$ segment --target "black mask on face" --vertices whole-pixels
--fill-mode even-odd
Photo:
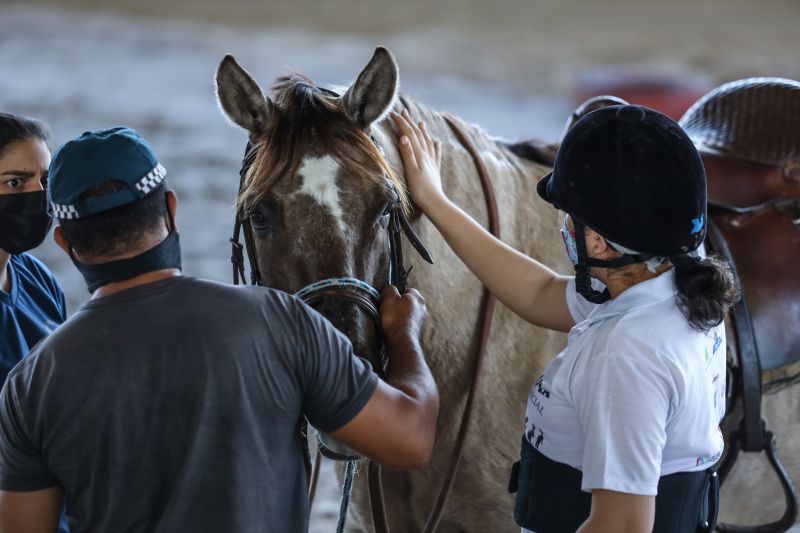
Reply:
[[[48,215],[47,208],[46,190],[0,195],[0,249],[12,254],[18,254],[33,249],[43,242],[52,224],[52,218]]]
[[[70,254],[73,262],[85,279],[89,292],[93,293],[98,288],[109,283],[124,281],[148,272],[166,269],[181,268],[181,255],[179,235],[176,231],[171,231],[163,241],[154,247],[139,255],[134,257],[104,263],[90,264],[80,262]]]

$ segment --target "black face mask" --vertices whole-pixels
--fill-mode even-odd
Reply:
[[[52,224],[52,218],[48,215],[46,191],[40,191],[0,195],[0,249],[12,254],[18,254],[33,249],[43,242]]]
[[[98,288],[109,283],[124,281],[148,272],[166,269],[181,268],[181,256],[179,234],[175,231],[171,231],[163,241],[149,250],[135,257],[105,263],[91,264],[83,263],[71,256],[73,262],[85,279],[89,292],[93,293]]]

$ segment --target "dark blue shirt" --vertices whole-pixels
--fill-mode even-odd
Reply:
[[[0,384],[4,383],[10,371],[39,341],[50,333],[66,319],[66,309],[64,295],[55,278],[46,266],[32,255],[23,253],[18,255],[11,255],[8,265],[8,273],[10,281],[10,293],[0,290],[0,379]],[[59,524],[59,533],[69,533],[63,512]]]
[[[8,264],[8,273],[10,281],[10,293],[0,290],[0,364],[0,384],[4,383],[9,372],[39,341],[50,333],[66,319],[66,307],[63,293],[51,272],[41,261],[26,253],[12,255]]]

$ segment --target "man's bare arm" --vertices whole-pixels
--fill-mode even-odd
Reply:
[[[61,487],[55,486],[43,490],[24,492],[0,491],[0,533],[53,533],[57,531],[63,496]]]
[[[425,360],[420,340],[426,317],[424,302],[420,294],[413,289],[401,296],[394,287],[387,287],[383,292],[381,315],[390,361],[386,382],[380,381],[376,390],[366,406],[345,426],[331,433],[332,437],[366,456],[387,467],[399,469],[424,468],[429,462],[434,443],[439,401],[438,390]]]

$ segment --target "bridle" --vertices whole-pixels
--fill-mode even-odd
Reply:
[[[453,452],[424,529],[424,533],[433,533],[437,529],[454,482],[471,420],[480,377],[491,331],[496,300],[484,286],[479,314],[477,348],[471,381]],[[374,325],[381,351],[381,368],[375,369],[381,378],[385,378],[386,353],[383,343],[379,311],[380,295],[376,289],[364,281],[349,277],[341,277],[316,281],[294,294],[312,306],[324,300],[335,299],[353,303],[370,317]],[[408,289],[408,275],[411,268],[406,269],[402,249],[403,234],[426,262],[433,264],[432,257],[406,218],[397,192],[393,190],[394,196],[390,202],[387,227],[389,251],[389,282],[402,293]],[[234,284],[245,283],[244,250],[239,238],[243,232],[251,273],[251,285],[263,285],[259,269],[254,240],[248,214],[240,200],[230,241]],[[442,116],[462,145],[471,156],[478,172],[486,203],[490,234],[500,238],[499,213],[489,171],[477,148],[457,121],[449,115]],[[337,460],[347,461],[337,532],[342,531],[353,482],[355,458],[325,451],[324,445],[316,455],[313,468],[307,443],[307,429],[305,421],[301,427],[304,443],[304,458],[309,486],[309,509],[313,503],[322,454]],[[380,466],[372,460],[368,462],[369,497],[374,529],[378,533],[385,533],[389,531],[382,488]],[[248,141],[240,170],[238,197],[242,195],[248,172],[255,159],[256,150]],[[372,142],[383,152],[376,139],[372,136]],[[334,96],[339,96],[327,90],[322,90]]]

